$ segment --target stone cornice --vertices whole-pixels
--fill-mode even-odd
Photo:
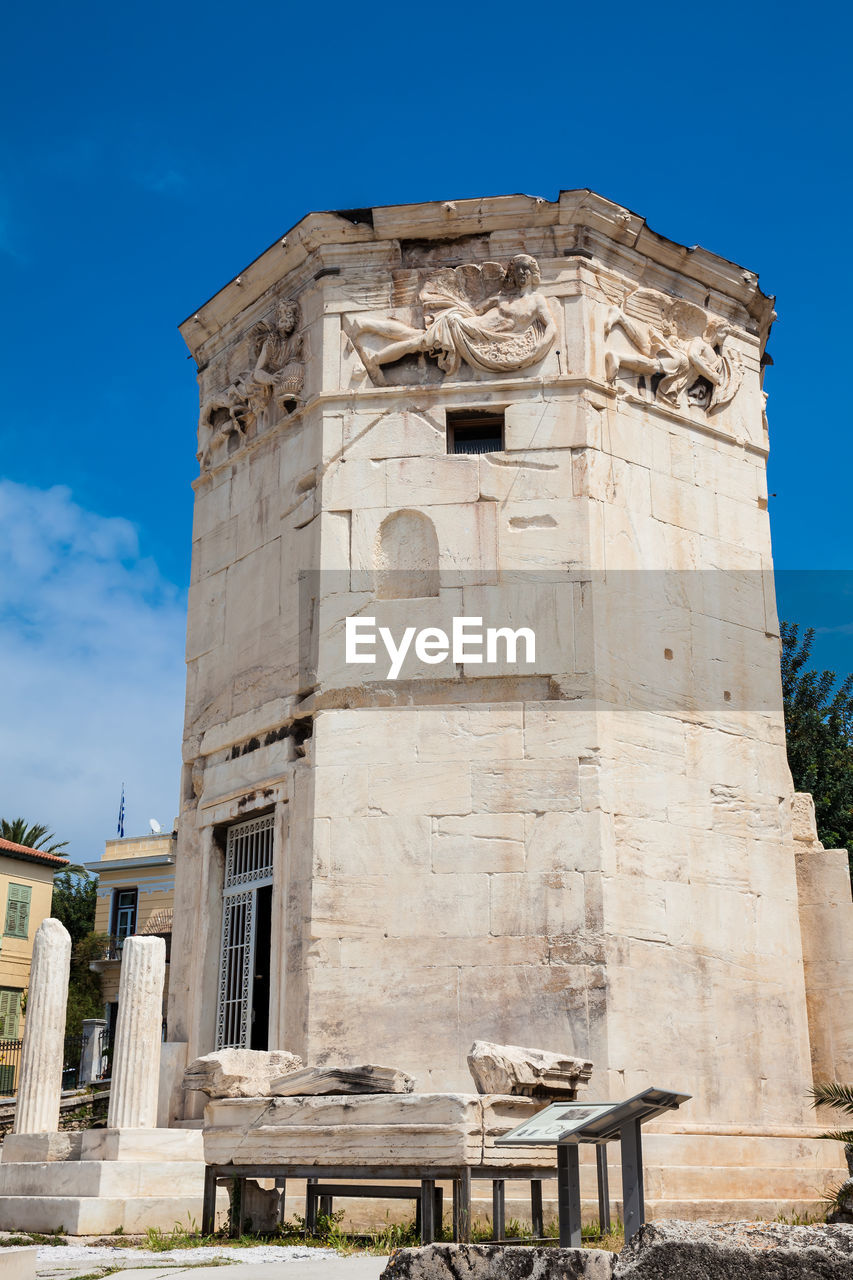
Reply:
[[[194,357],[198,357],[207,340],[217,334],[239,314],[262,298],[273,286],[290,279],[294,287],[305,287],[307,259],[325,246],[340,246],[348,258],[353,248],[386,242],[446,240],[516,229],[561,228],[573,230],[578,249],[593,254],[599,237],[639,254],[660,267],[677,272],[741,304],[752,318],[763,346],[774,316],[772,299],[759,290],[757,275],[698,246],[685,247],[651,230],[643,218],[587,189],[562,192],[556,202],[520,195],[380,207],[372,209],[309,213],[178,327]]]

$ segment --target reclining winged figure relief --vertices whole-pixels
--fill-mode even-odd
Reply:
[[[673,407],[679,407],[685,394],[688,404],[700,406],[710,413],[729,403],[737,392],[743,377],[739,356],[725,341],[734,330],[726,321],[709,316],[702,307],[682,299],[673,298],[650,288],[637,288],[616,302],[613,286],[598,281],[612,303],[605,322],[605,337],[619,327],[634,349],[630,352],[607,350],[605,357],[606,378],[613,383],[622,369],[649,378],[660,377],[654,392],[656,398]]]
[[[540,271],[536,258],[520,253],[511,259],[506,269],[494,262],[441,269],[425,283],[419,296],[424,308],[424,328],[419,328],[391,318],[357,318],[345,324],[346,331],[374,384],[381,385],[386,381],[381,367],[418,352],[436,359],[439,366],[448,376],[457,373],[462,363],[484,372],[504,372],[527,368],[543,358],[553,344],[558,330],[545,296],[539,291]],[[388,345],[372,351],[364,342],[364,334],[375,334],[388,340]]]

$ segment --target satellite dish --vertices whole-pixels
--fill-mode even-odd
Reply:
[[[153,834],[160,834],[162,830],[161,826],[157,820],[152,818],[148,820],[150,829]]]

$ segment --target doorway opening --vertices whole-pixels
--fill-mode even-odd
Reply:
[[[270,814],[231,825],[227,831],[217,1021],[216,1048],[269,1048],[272,899],[274,814]]]

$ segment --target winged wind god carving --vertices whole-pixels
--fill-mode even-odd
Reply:
[[[640,288],[619,297],[611,284],[599,281],[603,290],[613,303],[608,312],[605,324],[605,336],[609,337],[618,327],[628,340],[634,351],[608,349],[605,355],[606,379],[612,383],[623,369],[650,380],[653,397],[674,408],[681,407],[684,401],[712,413],[731,402],[742,382],[743,374],[739,354],[725,342],[734,330],[727,322],[713,317],[696,304],[670,297],[654,289]]]
[[[556,339],[557,327],[545,296],[539,290],[541,277],[537,260],[521,253],[511,259],[506,269],[494,262],[441,269],[424,284],[419,297],[424,309],[424,328],[418,328],[391,318],[350,320],[344,327],[374,384],[383,385],[386,381],[381,367],[411,354],[422,353],[436,360],[441,371],[451,376],[457,373],[462,363],[483,372],[507,372],[527,368],[543,358]],[[363,335],[374,334],[389,341],[378,350],[368,348]]]
[[[198,425],[207,433],[207,442],[200,456],[202,467],[208,467],[214,445],[234,434],[244,436],[252,422],[256,421],[273,400],[282,410],[290,410],[301,400],[304,378],[304,363],[303,336],[299,329],[300,310],[298,303],[288,300],[279,303],[274,323],[263,321],[254,326],[250,334],[253,367],[240,373],[223,389],[216,391],[203,401]]]

